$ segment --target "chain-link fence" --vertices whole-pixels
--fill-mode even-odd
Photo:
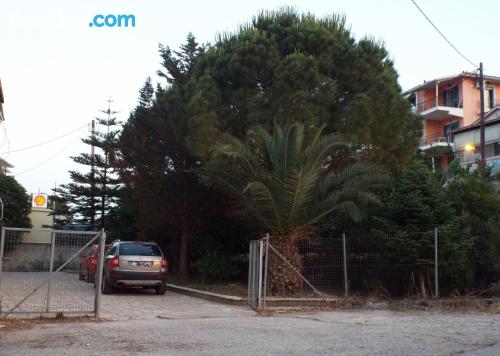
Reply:
[[[262,298],[315,298],[319,300],[333,300],[349,296],[357,296],[377,298],[427,298],[446,297],[453,295],[500,296],[500,261],[498,248],[499,236],[498,231],[489,231],[483,227],[465,228],[458,226],[445,226],[434,228],[419,227],[403,230],[393,229],[349,232],[305,239],[292,243],[285,241],[277,241],[270,238],[268,247],[260,250],[269,252],[262,258],[268,267],[263,269],[264,293]],[[268,240],[265,238],[261,241],[266,245]]]
[[[0,249],[0,317],[18,313],[27,314],[61,313],[68,314],[96,314],[99,294],[94,287],[93,281],[99,266],[98,257],[105,237],[103,232],[62,231],[47,229],[32,229],[10,228],[3,227]]]

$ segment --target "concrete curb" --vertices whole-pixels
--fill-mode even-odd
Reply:
[[[372,301],[364,301],[346,300],[343,298],[326,298],[327,306],[345,310],[400,310],[404,309],[429,310],[450,309],[464,307],[481,307],[487,310],[495,308],[500,304],[500,298],[464,298],[433,300],[395,300],[374,302]],[[226,295],[184,287],[173,284],[167,284],[167,289],[176,292],[204,299],[227,304],[243,306],[248,306],[247,298],[243,297]],[[268,297],[266,300],[266,307],[312,307],[324,304],[323,300],[319,298],[298,298]]]
[[[206,291],[203,291],[186,287],[179,286],[174,284],[167,283],[167,288],[168,290],[200,298],[207,299],[212,301],[235,305],[247,305],[247,298],[242,297],[225,295]]]

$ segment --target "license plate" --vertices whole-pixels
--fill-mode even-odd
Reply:
[[[151,268],[151,262],[139,261],[129,261],[129,266],[132,267],[138,267]]]

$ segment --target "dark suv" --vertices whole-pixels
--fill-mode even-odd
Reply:
[[[155,289],[157,294],[163,295],[166,291],[166,284],[168,268],[168,264],[166,258],[157,244],[152,242],[128,241],[115,241],[110,245],[105,254],[102,284],[102,290],[103,294],[111,294],[114,287],[136,287],[151,288]]]

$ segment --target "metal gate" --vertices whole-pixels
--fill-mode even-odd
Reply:
[[[104,255],[104,245],[106,236],[104,231],[74,231],[43,229],[31,229],[2,227],[0,245],[0,317],[6,317],[12,314],[33,314],[38,315],[59,313],[68,314],[90,314],[99,317],[100,295],[100,289],[103,263],[100,257]]]
[[[248,293],[248,303],[253,309],[257,310],[265,306],[265,290],[267,283],[267,263],[268,243],[269,239],[266,237],[259,240],[250,241],[249,262]]]

